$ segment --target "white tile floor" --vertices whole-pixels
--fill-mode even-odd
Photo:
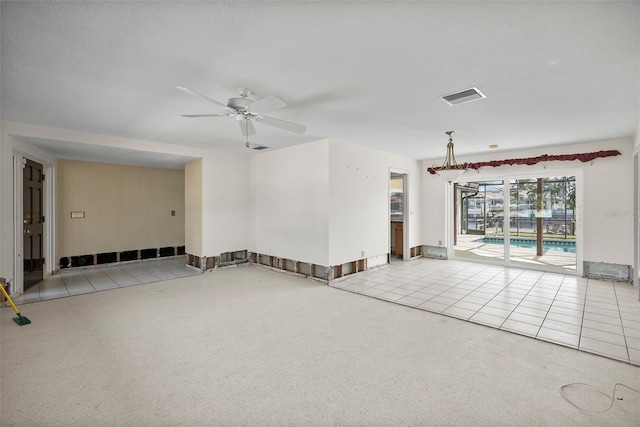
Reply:
[[[594,280],[568,275],[494,266],[454,260],[446,261],[422,258],[409,262],[393,261],[390,267],[361,273],[333,282],[330,286],[375,298],[453,317],[619,360],[640,366],[640,304],[637,291],[631,284]]]
[[[24,294],[13,299],[16,304],[22,304],[88,293],[146,283],[200,274],[200,272],[186,266],[186,256],[178,256],[140,261],[107,266],[71,269],[64,269],[46,280],[28,289]]]

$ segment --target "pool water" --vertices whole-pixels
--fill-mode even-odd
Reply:
[[[575,241],[565,241],[543,240],[543,250],[559,251],[569,253],[576,253]],[[511,238],[509,243],[513,246],[528,248],[536,248],[536,239]],[[485,237],[474,241],[489,244],[504,245],[504,239],[502,238]]]

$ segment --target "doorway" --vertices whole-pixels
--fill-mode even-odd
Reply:
[[[44,166],[34,161],[26,159],[23,169],[23,210],[22,214],[23,222],[22,232],[23,236],[23,286],[25,290],[43,280],[43,271],[44,261],[43,250],[44,246],[43,237],[43,227],[45,219],[43,212],[43,198]]]
[[[407,229],[406,224],[406,201],[405,197],[406,191],[406,174],[394,172],[390,172],[389,189],[390,234],[390,245],[389,252],[391,256],[396,258],[405,259],[406,233]]]

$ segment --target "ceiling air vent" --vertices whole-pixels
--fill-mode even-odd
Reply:
[[[262,146],[256,146],[252,148],[255,150],[263,150],[268,148],[270,147]]]
[[[468,89],[446,95],[441,96],[442,99],[450,105],[456,105],[480,99],[487,98],[478,88],[473,87],[473,88]]]

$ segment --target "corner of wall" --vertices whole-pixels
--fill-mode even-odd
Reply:
[[[185,245],[187,253],[199,257],[203,256],[202,249],[202,184],[202,158],[190,161],[185,164]]]
[[[640,117],[638,123],[634,137],[634,146],[633,153],[636,154],[640,151]]]

